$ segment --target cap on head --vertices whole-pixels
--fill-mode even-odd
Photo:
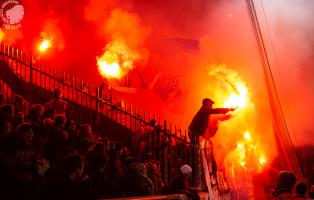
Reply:
[[[211,105],[215,103],[214,101],[208,98],[204,98],[202,102],[202,105],[205,106]]]
[[[182,165],[180,168],[180,172],[185,175],[192,173],[192,168],[188,165]]]

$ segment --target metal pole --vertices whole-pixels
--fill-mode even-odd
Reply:
[[[96,126],[98,129],[99,125],[99,98],[100,100],[99,93],[99,88],[96,88]]]
[[[164,143],[161,152],[161,174],[163,182],[166,183],[168,182],[168,146],[165,144]],[[164,125],[163,136],[162,143],[167,142],[166,139],[167,123],[166,119],[165,121],[164,119]]]

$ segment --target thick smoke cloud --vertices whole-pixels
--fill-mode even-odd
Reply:
[[[145,85],[153,85],[154,75],[149,72],[160,73],[166,72],[172,75],[177,74],[182,83],[177,84],[184,89],[176,94],[179,100],[170,108],[176,111],[177,115],[168,117],[179,124],[186,127],[194,114],[200,106],[201,99],[205,96],[214,96],[215,87],[222,87],[208,76],[208,67],[216,63],[224,63],[236,70],[249,87],[257,109],[256,117],[269,119],[266,125],[259,121],[257,125],[260,131],[271,137],[271,119],[267,96],[263,80],[263,73],[251,28],[247,12],[245,1],[215,0],[116,0],[112,1],[94,0],[67,0],[63,1],[55,0],[46,1],[42,0],[26,0],[22,1],[25,10],[25,15],[21,30],[6,34],[6,41],[28,51],[33,48],[32,54],[37,54],[36,47],[42,31],[55,37],[56,48],[42,56],[54,65],[73,73],[87,80],[98,83],[102,80],[98,73],[96,65],[96,56],[100,56],[108,43],[118,34],[122,37],[126,37],[127,43],[133,47],[141,49],[147,57],[146,65],[141,66]],[[313,98],[314,85],[312,80],[314,75],[313,59],[314,55],[313,18],[314,2],[310,0],[277,0],[275,1],[255,1],[273,68],[275,78],[294,143],[298,145],[310,142],[314,131],[312,120],[314,111]],[[197,43],[191,48],[183,49],[180,55],[171,55],[167,59],[162,47],[164,40],[170,38],[181,38]],[[268,24],[276,55],[278,66],[275,65],[270,40],[260,2],[263,2]],[[217,96],[217,107],[221,103]],[[159,63],[172,63],[164,66]],[[130,19],[136,23],[128,23]],[[156,81],[157,86],[162,83]]]
[[[286,1],[281,0],[272,2],[264,2],[264,8],[269,27],[270,35],[273,41],[274,49],[278,64],[272,62],[275,76],[288,123],[292,136],[296,145],[308,144],[312,143],[311,137],[313,136],[314,128],[313,121],[314,113],[314,106],[312,102],[314,101],[313,89],[314,67],[313,63],[314,53],[314,16],[313,12],[314,6],[314,2],[309,0],[294,0]],[[262,17],[261,9],[259,9],[260,15]],[[270,47],[268,51],[272,52]],[[264,34],[267,34],[265,30]]]

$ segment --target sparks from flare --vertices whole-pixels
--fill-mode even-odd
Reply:
[[[254,139],[249,131],[246,131],[243,135],[243,139],[238,142],[235,151],[235,155],[234,153],[233,158],[239,161],[239,166],[245,169],[258,171],[262,170],[266,163],[266,158],[262,149],[259,145],[258,141],[254,140]]]
[[[215,77],[215,78],[223,83],[225,88],[229,90],[218,95],[221,96],[226,96],[223,105],[223,107],[236,108],[243,108],[248,106],[249,104],[249,91],[247,87],[245,82],[240,78],[239,74],[234,71],[230,69],[224,64],[221,64],[217,66],[210,70],[209,75]]]
[[[209,75],[218,80],[221,85],[221,90],[216,90],[215,94],[217,99],[223,99],[223,102],[217,102],[221,107],[238,108],[232,120],[224,122],[223,125],[229,130],[235,127],[239,128],[239,124],[243,124],[245,129],[234,132],[232,132],[234,141],[229,141],[234,145],[235,145],[233,149],[229,149],[228,157],[230,164],[241,169],[252,172],[252,171],[257,172],[263,170],[267,161],[267,155],[259,138],[257,132],[250,130],[256,128],[254,123],[252,123],[252,119],[248,119],[248,113],[254,112],[255,106],[251,99],[250,90],[237,72],[229,68],[225,64],[215,65],[210,67]]]

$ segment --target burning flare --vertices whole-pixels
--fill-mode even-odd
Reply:
[[[229,97],[224,103],[224,107],[237,107],[242,108],[246,106],[247,105],[248,97],[248,90],[244,84],[245,83],[238,82],[233,86],[234,88],[234,92],[231,93]]]
[[[247,87],[246,84],[236,72],[230,69],[228,69],[226,65],[222,64],[216,67],[209,72],[209,76],[214,76],[215,78],[224,83],[224,87],[229,90],[223,94],[219,94],[219,96],[227,96],[226,100],[225,100],[223,105],[224,107],[243,108],[248,106],[249,100],[249,92]],[[231,91],[230,93],[228,92]]]
[[[49,36],[47,32],[41,32],[40,35],[41,39],[39,44],[38,47],[38,51],[42,53],[46,51],[53,46],[55,39],[54,41],[55,37],[54,38],[53,34],[49,34]]]
[[[266,163],[266,159],[263,151],[259,144],[258,145],[259,142],[254,140],[254,138],[252,138],[251,134],[248,130],[243,134],[243,138],[239,141],[238,142],[233,156],[234,160],[238,160],[239,166],[247,170],[253,171],[259,171],[263,169]]]
[[[47,39],[43,39],[40,44],[39,43],[38,50],[41,52],[45,52],[48,48],[52,47],[52,42],[51,41]]]
[[[259,139],[259,134],[252,130],[256,130],[256,125],[251,114],[256,112],[254,104],[251,99],[250,90],[237,72],[222,64],[220,65],[212,66],[209,75],[218,80],[222,85],[221,89],[217,89],[215,95],[216,99],[223,99],[223,102],[217,102],[218,106],[233,108],[238,108],[233,118],[223,123],[219,130],[223,132],[225,137],[227,131],[233,130],[232,131],[229,136],[230,144],[229,146],[233,146],[235,148],[228,148],[226,157],[228,164],[252,172],[258,172],[262,170],[267,162],[267,155],[262,147],[263,147],[262,143]],[[226,141],[226,138],[222,139]],[[218,136],[222,134],[218,134]]]
[[[131,49],[125,44],[124,40],[116,40],[111,42],[106,46],[106,50],[105,52],[101,57],[97,57],[97,63],[99,72],[103,77],[111,79],[112,78],[121,79],[129,70],[133,69],[134,63],[140,59],[141,59],[141,56],[135,51]]]
[[[119,63],[113,63],[109,64],[106,60],[98,60],[97,62],[99,69],[100,73],[103,75],[108,78],[117,78],[121,77],[121,69]]]

